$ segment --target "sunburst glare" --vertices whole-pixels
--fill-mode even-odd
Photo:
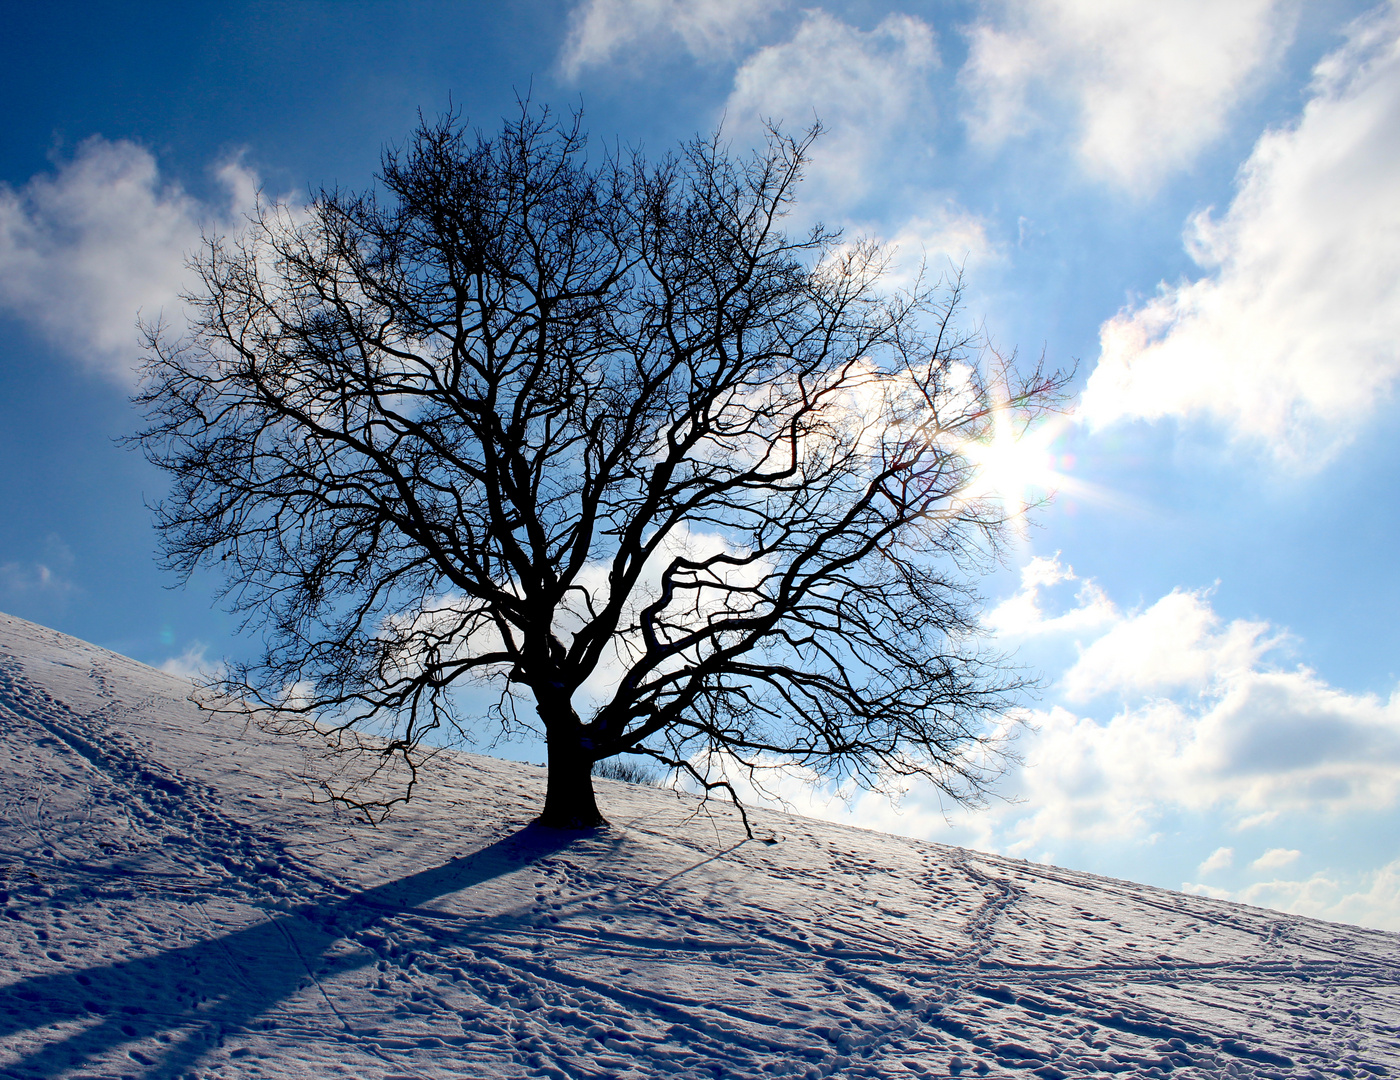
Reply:
[[[963,444],[961,451],[974,467],[975,475],[966,491],[970,499],[997,499],[1024,528],[1027,510],[1047,501],[1068,486],[1077,486],[1067,472],[1074,466],[1073,455],[1063,451],[1062,442],[1070,426],[1068,418],[1061,416],[1040,419],[1029,423],[1018,419],[1010,407],[999,407],[994,411],[989,436]]]

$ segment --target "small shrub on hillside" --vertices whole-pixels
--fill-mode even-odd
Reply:
[[[649,786],[659,786],[660,782],[654,772],[643,765],[627,761],[614,757],[595,762],[592,768],[592,776],[621,781],[628,783]]]

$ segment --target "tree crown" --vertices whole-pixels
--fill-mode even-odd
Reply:
[[[588,162],[582,130],[527,111],[495,136],[471,133],[453,118],[422,126],[403,150],[386,155],[380,194],[325,192],[307,208],[262,207],[239,237],[205,241],[189,336],[173,341],[154,327],[139,398],[149,420],[138,441],[174,482],[157,512],[164,552],[177,572],[217,565],[231,605],[265,633],[261,660],[231,670],[222,690],[280,728],[317,732],[328,746],[414,766],[446,732],[475,733],[483,717],[463,715],[452,688],[475,682],[500,689],[489,719],[510,728],[531,705],[562,773],[620,753],[644,754],[709,786],[729,786],[719,762],[789,762],[874,785],[893,775],[926,777],[955,800],[976,801],[997,769],[989,718],[1005,713],[1024,683],[978,644],[975,578],[994,554],[1009,508],[973,493],[967,444],[986,437],[997,409],[1025,419],[1054,403],[1059,377],[998,366],[978,337],[957,330],[960,281],[900,293],[880,288],[887,253],[818,227],[795,239],[782,229],[816,130],[794,139],[775,131],[753,156],[733,157],[716,135],[651,164],[637,155]],[[367,809],[407,795],[331,784],[335,797]]]

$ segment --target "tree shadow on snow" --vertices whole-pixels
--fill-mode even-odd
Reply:
[[[229,1032],[248,1028],[262,1015],[307,986],[311,978],[328,980],[377,963],[379,954],[362,947],[349,955],[331,955],[331,946],[388,918],[415,915],[444,923],[434,947],[479,942],[504,925],[519,926],[520,914],[472,917],[420,908],[428,901],[493,880],[567,847],[578,835],[529,825],[475,853],[332,902],[307,904],[291,912],[265,911],[266,920],[229,934],[135,960],[25,979],[0,989],[0,1037],[76,1021],[87,1026],[30,1054],[0,1074],[49,1076],[81,1066],[123,1044],[155,1040],[166,1047],[158,1055],[138,1050],[127,1051],[137,1072],[147,1080],[174,1080],[188,1071]],[[330,1026],[338,1026],[347,1042],[361,1035],[327,998]]]

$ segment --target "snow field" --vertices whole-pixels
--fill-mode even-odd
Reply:
[[[542,800],[543,770],[466,754],[443,754],[429,768],[422,795],[376,827],[306,799],[297,749],[225,719],[212,719],[185,700],[189,684],[60,634],[0,615],[0,1076],[8,1078],[424,1078],[1097,1077],[1368,1077],[1400,1074],[1400,936],[1306,919],[777,813],[755,813],[756,833],[777,842],[746,841],[733,812],[661,790],[600,780],[600,803],[614,826],[591,836],[554,833],[527,825]]]

